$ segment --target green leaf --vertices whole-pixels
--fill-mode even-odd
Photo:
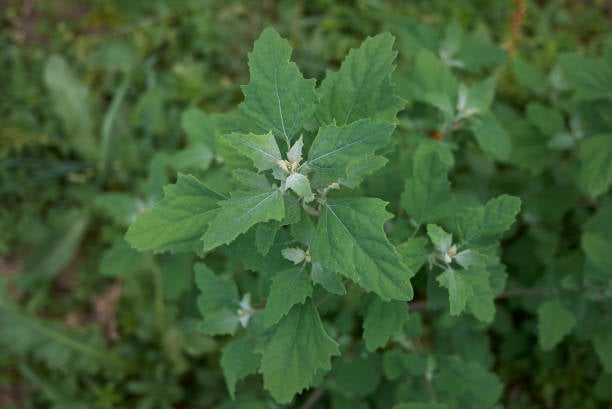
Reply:
[[[612,331],[608,330],[608,331],[602,333],[596,334],[593,338],[593,343],[597,354],[603,366],[604,370],[608,373],[612,373]]]
[[[221,209],[215,218],[210,222],[209,227],[202,239],[204,240],[204,250],[208,251],[220,245],[230,243],[239,235],[245,232],[257,223],[267,221],[272,219],[280,221],[285,215],[284,201],[282,193],[277,189],[271,189],[269,190],[260,190],[244,192],[238,192],[232,193],[230,199],[219,202]]]
[[[559,57],[559,61],[564,72],[574,86],[576,92],[574,98],[586,100],[612,99],[612,66],[602,59],[589,59],[576,53],[567,53]]]
[[[527,107],[526,113],[529,121],[540,130],[543,134],[551,137],[557,134],[565,131],[565,126],[563,116],[559,111],[536,102],[532,102]]]
[[[150,250],[157,252],[171,251],[171,253],[200,250],[202,245],[200,240],[206,229],[206,225],[213,219],[218,212],[218,201],[224,199],[224,197],[210,189],[192,176],[179,174],[176,184],[164,187],[164,198],[147,211],[139,215],[130,227],[125,236],[127,241],[134,247],[141,251]]]
[[[447,405],[439,403],[401,403],[394,406],[393,409],[450,409]]]
[[[447,207],[446,202],[450,192],[450,183],[447,176],[450,164],[444,161],[439,151],[432,149],[427,145],[423,144],[418,147],[413,156],[412,171],[412,175],[406,179],[403,193],[401,197],[401,205],[412,218],[419,223],[426,223],[432,221],[436,221],[446,211]]]
[[[508,130],[511,141],[511,150],[510,157],[511,161],[520,166],[529,170],[534,173],[538,173],[551,164],[556,160],[555,152],[550,149],[548,145],[550,138],[543,134],[536,128],[526,121],[514,118],[512,121],[505,122],[505,126]]]
[[[319,262],[325,270],[337,272],[346,276],[365,289],[376,293],[384,300],[410,300],[414,294],[409,279],[415,274],[403,264],[399,255],[395,249],[389,242],[383,230],[383,223],[392,216],[385,210],[385,202],[372,198],[345,198],[341,199],[329,200],[323,205],[321,215],[311,245],[312,262]]]
[[[280,224],[275,221],[268,223],[260,223],[256,228],[255,243],[257,250],[261,255],[266,256],[269,252],[274,243],[277,233],[280,228]]]
[[[304,175],[300,173],[292,173],[287,177],[285,181],[287,189],[293,190],[299,197],[303,198],[305,202],[310,202],[314,200],[314,196],[311,190],[310,184],[308,178]]]
[[[204,144],[211,148],[214,148],[217,133],[217,129],[214,120],[209,115],[197,108],[191,107],[182,112],[181,119],[181,128],[186,134],[192,144]]]
[[[208,169],[214,157],[212,150],[208,145],[202,144],[194,144],[194,145],[178,151],[169,156],[168,162],[174,170],[179,171],[198,170],[200,171]]]
[[[284,139],[288,146],[292,139],[300,130],[306,121],[310,119],[317,107],[317,98],[314,79],[304,79],[296,64],[289,61],[291,56],[292,50],[287,40],[282,39],[278,33],[272,28],[266,28],[255,43],[253,51],[249,55],[250,83],[242,88],[245,98],[244,102],[240,106],[242,112],[257,125],[261,132],[271,132],[278,138]]]
[[[427,260],[429,253],[426,248],[428,244],[428,240],[424,237],[415,237],[409,239],[405,242],[397,246],[397,250],[401,257],[403,262],[408,268],[414,272],[418,272]]]
[[[197,302],[199,311],[203,316],[204,320],[199,327],[200,330],[209,335],[233,334],[239,322],[239,318],[236,312],[240,306],[238,300],[238,293],[234,283],[231,281],[223,280],[216,276],[213,271],[204,264],[199,263],[194,266],[196,284],[201,293],[198,297]]]
[[[317,310],[312,301],[308,301],[304,304],[295,305],[283,319],[273,328],[260,352],[262,356],[260,372],[263,374],[264,386],[279,403],[289,403],[294,395],[309,386],[316,372],[321,370],[328,371],[331,367],[330,357],[340,353],[338,345],[325,331]]]
[[[497,377],[492,373],[487,370],[477,362],[467,362],[460,359],[442,357],[436,361],[439,369],[432,379],[432,386],[439,400],[446,403],[450,408],[473,409],[493,408],[503,391],[503,386]]]
[[[232,133],[223,136],[223,141],[244,156],[252,160],[256,168],[261,172],[270,169],[274,169],[278,167],[278,163],[281,159],[281,153],[273,134],[269,133],[261,135],[251,134]]]
[[[540,347],[544,350],[549,350],[554,348],[565,336],[569,334],[576,323],[574,315],[558,300],[553,300],[542,303],[538,309],[538,338]]]
[[[472,286],[470,280],[466,277],[465,270],[456,270],[450,267],[449,267],[442,273],[436,279],[440,286],[446,288],[449,294],[450,314],[455,316],[460,314],[465,309],[468,298],[472,292]]]
[[[388,163],[388,159],[382,156],[373,156],[350,164],[347,169],[347,177],[339,179],[339,183],[352,189],[360,185],[364,178],[382,168]]]
[[[483,114],[488,112],[493,101],[495,93],[495,77],[491,77],[486,80],[475,84],[469,88],[463,84],[459,85],[458,102],[458,115],[469,116],[476,114]]]
[[[260,174],[249,170],[243,169],[237,169],[232,172],[232,176],[242,185],[249,190],[257,190],[270,189],[271,185],[270,183],[264,174]]]
[[[264,312],[264,326],[269,327],[277,323],[282,317],[286,315],[295,304],[303,304],[307,298],[312,295],[313,288],[304,265],[300,266],[276,273],[272,278],[272,283]]]
[[[222,368],[229,393],[233,400],[235,397],[235,387],[237,382],[248,376],[256,373],[260,363],[260,357],[255,354],[253,345],[248,338],[243,337],[232,340],[222,349],[220,363]]]
[[[484,266],[474,266],[459,272],[465,274],[471,285],[471,291],[467,301],[467,308],[469,312],[482,322],[489,323],[493,321],[495,314],[494,295],[489,282],[489,272],[485,270]]]
[[[586,268],[589,279],[599,282],[603,284],[609,282],[612,276],[612,271],[610,267],[612,264],[612,253],[609,245],[612,240],[612,205],[608,202],[604,205],[599,207],[593,217],[584,225],[581,243],[581,246],[586,256],[587,261]]]
[[[371,295],[366,305],[364,313],[363,330],[363,335],[367,350],[372,352],[379,348],[384,347],[390,338],[401,330],[408,317],[408,308],[405,302],[397,301],[384,302],[377,296]]]
[[[511,63],[511,67],[515,78],[519,85],[526,89],[536,90],[541,88],[547,84],[546,78],[543,72],[529,62],[519,58],[514,58]]]
[[[346,295],[346,289],[342,281],[337,273],[333,272],[323,269],[319,263],[313,263],[311,271],[311,278],[314,283],[320,285],[328,291],[335,294],[340,295]]]
[[[432,243],[440,253],[445,254],[451,248],[452,242],[452,234],[446,232],[438,226],[433,224],[427,224],[427,234],[432,242]]]
[[[321,127],[309,151],[308,160],[302,167],[304,174],[313,171],[312,186],[316,188],[326,187],[333,182],[337,182],[349,178],[349,169],[356,164],[373,156],[376,151],[387,144],[394,129],[394,125],[382,122],[373,122],[369,120],[359,120],[348,125],[342,126],[329,125]]]
[[[417,56],[412,73],[411,86],[411,94],[414,99],[418,101],[430,104],[444,112],[449,116],[454,116],[458,89],[458,83],[454,76],[438,57],[428,50],[422,50]]]
[[[471,127],[477,142],[482,151],[490,155],[495,159],[502,161],[508,160],[511,149],[511,142],[510,137],[506,131],[498,121],[494,115],[489,113],[479,118]]]
[[[105,251],[100,261],[100,274],[106,276],[113,276],[124,277],[131,273],[142,269],[145,264],[145,255],[135,250],[127,243],[123,237],[118,237],[113,243],[112,247]]]
[[[457,225],[457,229],[462,243],[491,244],[487,242],[495,240],[513,224],[520,209],[521,202],[518,197],[507,195],[501,195],[489,201],[484,205],[476,208],[468,208],[459,215]]]
[[[606,192],[612,183],[612,134],[599,134],[601,135],[592,136],[581,142],[578,155],[580,162],[580,167],[578,177],[578,182],[582,191],[592,198],[594,198]]]
[[[337,73],[328,71],[319,89],[321,100],[316,115],[321,124],[332,124],[345,125],[360,119],[368,118],[395,123],[397,112],[403,108],[405,103],[401,98],[395,95],[393,86],[390,81],[390,76],[394,68],[393,63],[397,53],[392,49],[394,38],[390,33],[383,33],[373,37],[368,37],[359,48],[350,50]]]
[[[44,69],[44,82],[51,95],[50,107],[54,110],[62,122],[65,137],[70,141],[70,145],[76,150],[87,160],[94,161],[98,155],[98,146],[93,133],[93,120],[91,111],[89,91],[79,80],[63,58],[57,55],[52,55],[46,62]]]
[[[282,256],[286,259],[296,264],[302,263],[305,260],[306,254],[304,250],[300,248],[284,248],[281,252]]]
[[[329,384],[329,389],[337,394],[341,395],[348,398],[364,398],[371,394],[376,390],[382,379],[382,364],[379,354],[369,354],[364,356],[356,356],[351,359],[341,360],[336,360],[334,364],[334,369]]]

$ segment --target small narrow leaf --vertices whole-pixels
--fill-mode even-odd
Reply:
[[[430,239],[436,248],[440,253],[445,254],[450,248],[452,244],[452,235],[446,232],[438,226],[430,223],[427,227],[427,233]]]
[[[293,163],[300,163],[302,160],[302,158],[303,140],[301,136],[300,137],[291,147],[287,153],[287,160]]]
[[[278,167],[278,163],[281,159],[281,153],[276,141],[271,132],[263,135],[231,133],[222,137],[224,142],[245,156],[252,160],[255,166],[260,172]]]
[[[543,303],[538,310],[538,338],[540,347],[544,350],[549,350],[554,348],[572,329],[576,323],[574,315],[558,300],[551,300]]]
[[[242,88],[245,98],[244,102],[240,106],[242,112],[256,124],[262,132],[271,132],[288,144],[303,125],[315,112],[317,105],[317,97],[315,93],[315,79],[304,79],[296,64],[290,61],[292,51],[288,41],[283,39],[273,28],[266,28],[255,43],[253,51],[249,55],[250,83]]]
[[[339,355],[338,344],[325,332],[317,310],[311,300],[306,303],[294,306],[284,318],[273,328],[261,350],[262,355],[260,372],[263,374],[264,386],[279,403],[289,403],[294,395],[309,386],[316,373],[322,370],[327,371],[331,369],[330,356]]]
[[[192,176],[179,174],[177,182],[164,188],[164,198],[153,206],[150,210],[139,215],[126,233],[126,240],[134,247],[141,251],[150,250],[157,252],[169,251],[173,253],[178,252],[200,250],[202,244],[200,239],[206,230],[206,226],[218,213],[218,201],[224,199],[224,197],[210,189]]]
[[[391,215],[385,211],[385,202],[372,198],[347,198],[343,199],[329,200],[324,204],[311,246],[312,260],[321,264],[324,269],[345,275],[366,290],[375,292],[384,300],[410,300],[414,294],[409,279],[413,276],[413,272],[405,266],[396,250],[389,242],[382,228],[384,223]]]
[[[208,229],[203,237],[204,243],[204,250],[207,251],[223,244],[227,244],[233,241],[238,235],[243,233],[250,229],[254,224],[274,219],[279,221],[284,217],[285,213],[283,196],[278,189],[273,189],[269,190],[264,190],[245,192],[237,192],[232,194],[230,199],[219,202],[221,209],[215,218],[211,221]]]
[[[249,339],[243,337],[232,340],[222,349],[220,363],[222,368],[229,393],[233,400],[235,397],[235,391],[236,383],[248,376],[256,373],[260,363],[260,357],[255,354],[253,345]]]
[[[277,323],[282,317],[286,315],[295,304],[300,304],[304,303],[306,299],[312,295],[313,288],[304,265],[276,273],[272,278],[272,283],[264,312],[264,326],[269,327]]]
[[[348,124],[359,119],[368,118],[383,120],[389,122],[396,122],[397,112],[402,109],[405,103],[402,99],[394,94],[394,89],[390,81],[390,75],[394,69],[393,62],[397,53],[392,50],[394,39],[390,33],[383,33],[373,37],[368,37],[358,49],[352,49],[343,62],[338,72],[334,73],[328,71],[320,87],[321,101],[316,114],[321,124],[330,124],[335,123],[341,125]]]
[[[384,347],[390,338],[397,333],[401,331],[403,325],[408,319],[408,308],[405,302],[397,301],[384,302],[378,296],[372,295],[367,303],[364,313],[363,330],[363,335],[367,350],[372,352],[379,348]]]
[[[306,255],[303,249],[297,248],[286,248],[281,251],[284,258],[294,263],[294,264],[298,264],[305,260],[305,255]]]
[[[314,200],[314,196],[311,190],[310,184],[308,178],[304,175],[300,173],[293,173],[288,176],[285,182],[287,188],[292,190],[306,202],[310,202]]]

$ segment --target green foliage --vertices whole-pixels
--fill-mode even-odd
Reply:
[[[353,408],[438,409],[598,408],[609,406],[612,370],[611,236],[612,132],[612,38],[603,2],[530,2],[524,15],[518,2],[301,2],[179,1],[146,3],[107,1],[82,6],[72,1],[34,6],[9,1],[1,38],[0,69],[4,85],[0,105],[0,364],[0,406],[67,408]]]

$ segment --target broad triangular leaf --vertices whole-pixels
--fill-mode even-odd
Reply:
[[[538,310],[538,338],[540,347],[544,350],[549,350],[555,347],[572,329],[576,323],[574,315],[558,300],[551,300],[543,303]]]
[[[467,310],[471,313],[479,320],[483,322],[488,323],[492,321],[495,315],[494,295],[489,282],[490,273],[485,270],[484,266],[474,266],[468,269],[460,271],[460,273],[466,274],[471,284],[471,292],[467,300]]]
[[[489,154],[494,158],[501,161],[506,161],[509,157],[511,149],[511,144],[510,137],[506,131],[491,112],[478,118],[471,127],[475,138],[482,151]]]
[[[260,357],[255,354],[253,344],[248,338],[242,337],[231,341],[222,349],[220,363],[222,368],[229,393],[232,398],[235,398],[235,387],[237,382],[252,374],[256,373],[260,363]]]
[[[222,137],[225,142],[240,153],[252,160],[255,166],[260,172],[266,170],[275,168],[278,166],[277,162],[281,160],[281,153],[276,141],[272,133],[262,134],[264,135],[249,134],[231,133]]]
[[[346,289],[341,278],[340,278],[336,272],[329,271],[324,269],[319,263],[313,263],[311,271],[311,278],[314,283],[320,285],[328,291],[335,294],[340,295],[346,295]]]
[[[313,289],[304,264],[294,268],[276,273],[272,278],[272,283],[264,312],[264,324],[267,328],[277,323],[294,305],[303,303],[306,299],[312,295]]]
[[[408,318],[408,308],[405,302],[397,301],[384,302],[377,295],[371,295],[364,310],[363,335],[367,350],[372,351],[385,346],[390,337],[401,331],[402,327]]]
[[[419,146],[415,152],[413,158],[412,175],[406,180],[404,190],[401,199],[402,206],[411,217],[419,223],[425,223],[437,220],[445,211],[447,207],[447,198],[450,192],[450,183],[447,176],[450,164],[443,160],[441,153],[424,144]]]
[[[392,216],[385,210],[385,202],[372,198],[344,198],[327,201],[323,206],[321,214],[311,246],[312,262],[320,262],[324,269],[345,275],[366,290],[374,292],[387,302],[392,299],[401,300],[410,300],[414,294],[409,279],[413,276],[413,272],[405,266],[396,250],[389,242],[383,230],[383,223]]]
[[[394,129],[394,125],[383,122],[373,122],[369,120],[359,120],[348,125],[342,126],[329,125],[321,127],[309,151],[308,160],[304,166],[304,172],[313,172],[312,185],[316,188],[326,187],[333,182],[340,182],[350,177],[349,169],[356,164],[374,155],[377,150],[387,144],[390,136]]]
[[[579,155],[580,161],[580,169],[578,177],[578,182],[582,191],[592,198],[599,196],[607,191],[612,183],[612,134],[602,134],[586,138],[580,145]]]
[[[218,214],[218,201],[224,199],[224,197],[210,189],[192,176],[179,174],[177,182],[164,188],[164,198],[153,206],[150,210],[139,215],[127,232],[126,239],[132,246],[142,251],[151,250],[158,252],[171,251],[169,252],[196,251],[201,249],[201,238],[206,229],[206,225]]]
[[[447,405],[439,403],[401,403],[394,406],[393,409],[446,409],[450,408]]]
[[[559,61],[564,72],[564,74],[568,76],[576,91],[575,98],[586,100],[595,100],[604,98],[608,99],[612,99],[612,65],[607,63],[604,59],[590,59],[575,53],[567,53],[559,57]]]
[[[472,288],[471,283],[464,270],[456,270],[449,267],[442,273],[436,279],[440,286],[448,289],[450,308],[450,315],[458,315],[465,309],[468,298],[472,292]]]
[[[245,98],[240,107],[243,113],[256,124],[262,132],[271,132],[277,137],[289,144],[293,137],[313,114],[317,105],[317,97],[314,90],[315,86],[315,79],[304,79],[296,64],[290,61],[292,50],[287,40],[282,39],[273,28],[266,28],[255,43],[253,51],[249,55],[250,83],[242,88]]]
[[[521,202],[519,198],[507,195],[502,195],[488,201],[485,205],[475,208],[471,208],[467,209],[459,215],[457,227],[462,243],[490,244],[486,241],[494,241],[514,223],[516,216],[520,209]]]
[[[609,330],[596,334],[593,338],[593,343],[597,354],[603,366],[604,370],[608,373],[612,373],[612,330],[608,329]]]
[[[429,253],[427,249],[428,242],[425,237],[414,237],[397,246],[397,250],[401,257],[404,264],[414,272],[417,273],[427,260]]]
[[[261,350],[262,357],[260,371],[263,375],[265,387],[279,403],[289,403],[294,395],[309,386],[316,372],[321,370],[328,371],[331,367],[330,357],[339,354],[338,344],[325,332],[317,310],[312,301],[294,306],[287,315],[273,328]]]
[[[211,221],[208,229],[203,237],[204,243],[204,250],[210,250],[220,245],[232,242],[238,235],[243,233],[250,229],[254,224],[272,219],[280,221],[285,216],[284,201],[282,193],[276,189],[242,192],[237,192],[232,194],[230,199],[219,202],[221,209],[215,218]]]
[[[377,119],[395,123],[397,112],[402,109],[405,103],[402,99],[394,94],[394,88],[390,82],[390,76],[394,68],[393,62],[397,53],[392,50],[394,39],[390,33],[383,33],[373,37],[368,37],[359,48],[351,50],[343,62],[338,72],[328,72],[320,87],[321,101],[316,114],[321,124],[333,124],[344,125],[360,119],[367,118]]]
[[[415,100],[430,104],[439,109],[449,116],[453,116],[455,111],[458,89],[458,85],[457,81],[450,71],[438,57],[428,50],[422,50],[417,56],[412,73],[411,86],[411,95]]]
[[[199,263],[194,266],[196,284],[201,293],[197,300],[198,308],[203,317],[203,321],[199,327],[201,331],[209,335],[233,334],[239,322],[239,318],[237,311],[239,307],[238,294],[235,284],[231,281],[221,279],[215,275],[213,271],[204,264]]]

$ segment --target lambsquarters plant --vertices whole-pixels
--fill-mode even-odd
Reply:
[[[163,252],[194,251],[204,259],[195,266],[195,280],[201,292],[199,307],[204,319],[199,329],[209,335],[232,335],[222,351],[221,362],[230,394],[234,396],[237,382],[252,374],[262,374],[264,387],[278,403],[290,403],[302,390],[325,384],[330,369],[336,376],[326,384],[331,389],[352,390],[341,381],[380,370],[378,357],[382,354],[387,376],[395,365],[399,377],[404,360],[415,358],[410,370],[420,391],[401,407],[442,408],[447,406],[412,406],[416,401],[426,401],[433,382],[461,373],[464,388],[437,388],[436,400],[454,402],[469,401],[468,407],[481,408],[493,406],[501,394],[501,383],[483,367],[449,356],[424,359],[410,341],[410,332],[419,330],[405,303],[413,298],[411,279],[421,268],[430,278],[432,291],[447,290],[450,315],[467,312],[484,323],[493,321],[495,296],[503,290],[506,276],[498,255],[500,236],[511,227],[520,208],[520,199],[503,194],[482,204],[462,201],[451,194],[447,174],[453,163],[453,155],[434,141],[420,144],[413,154],[410,176],[406,179],[401,204],[411,217],[412,233],[404,236],[398,246],[391,243],[385,230],[392,215],[383,199],[361,196],[358,188],[366,176],[386,166],[388,159],[380,154],[390,143],[405,101],[397,95],[389,78],[394,68],[393,38],[388,32],[365,40],[360,47],[350,52],[337,72],[329,72],[318,88],[315,79],[305,79],[291,59],[291,47],[274,29],[265,29],[249,55],[250,83],[243,87],[244,98],[239,114],[228,114],[217,142],[217,159],[240,186],[226,194],[189,175],[179,174],[176,183],[166,188],[164,198],[136,219],[125,237],[136,249]],[[423,99],[443,108],[454,124],[467,118],[479,124],[478,115],[488,110],[490,83],[471,88],[460,86],[460,101],[446,101],[444,93],[425,88]],[[328,302],[341,303],[357,303],[362,319],[362,338],[356,340],[342,330],[348,325],[329,325],[321,315]],[[245,270],[212,271],[207,262],[221,255],[244,264]],[[363,380],[354,379],[354,397],[366,392],[372,385],[358,386]],[[419,57],[423,62],[434,55],[424,54]],[[343,319],[348,323],[357,317],[349,316]]]

